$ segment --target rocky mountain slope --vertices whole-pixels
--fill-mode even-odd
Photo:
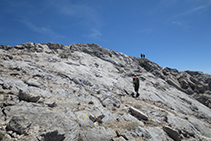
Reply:
[[[121,141],[130,140],[134,141],[149,140],[160,140],[165,141],[178,140],[211,140],[211,106],[210,102],[211,80],[211,76],[198,72],[194,72],[190,71],[180,72],[175,69],[163,68],[147,59],[128,56],[111,50],[105,49],[95,44],[76,44],[65,46],[59,44],[45,43],[47,44],[28,43],[12,47],[4,45],[0,46],[0,140],[9,141],[17,140],[28,141],[101,141]],[[130,96],[133,92],[132,79],[134,72],[140,77],[140,95],[137,99]]]

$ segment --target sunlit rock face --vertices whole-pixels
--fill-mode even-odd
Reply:
[[[112,140],[116,141],[133,140],[195,140],[207,140],[211,139],[211,104],[210,99],[211,91],[211,76],[200,72],[186,71],[180,72],[175,69],[167,68],[163,68],[157,64],[145,58],[138,58],[130,56],[107,49],[95,44],[75,44],[64,46],[59,44],[47,43],[42,44],[34,43],[26,43],[12,47],[4,45],[0,46],[0,104],[1,108],[0,115],[0,140],[9,141],[17,140],[34,141],[93,141]],[[136,98],[132,97],[134,91],[133,89],[132,78],[135,73],[140,77],[140,86],[139,90],[140,96]]]

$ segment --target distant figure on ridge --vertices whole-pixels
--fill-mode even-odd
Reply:
[[[145,58],[145,54],[141,54],[141,58]]]
[[[133,86],[136,93],[136,97],[140,96],[139,95],[138,91],[139,87],[139,77],[135,74],[133,78]]]

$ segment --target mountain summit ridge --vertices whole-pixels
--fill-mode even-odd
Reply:
[[[136,140],[209,140],[211,129],[211,76],[200,72],[186,71],[179,72],[178,70],[169,68],[163,68],[157,64],[145,58],[139,58],[127,55],[107,49],[95,44],[74,44],[66,46],[60,44],[46,43],[26,43],[12,47],[5,45],[0,45],[0,88],[1,112],[0,139],[5,140],[68,140]],[[133,93],[132,78],[135,72],[140,78],[140,97],[134,98],[130,95]]]

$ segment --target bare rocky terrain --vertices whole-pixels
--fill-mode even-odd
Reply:
[[[187,140],[191,141],[200,140],[204,141],[211,140],[211,76],[202,72],[186,71],[179,72],[178,70],[169,68],[164,68],[153,62],[147,59],[128,56],[124,54],[103,48],[95,44],[75,44],[64,46],[59,44],[47,43],[40,44],[36,43],[26,43],[12,47],[5,45],[0,45],[0,140],[7,141],[69,141],[123,141],[127,140],[134,141],[174,141]],[[132,78],[135,73],[140,77],[140,95],[137,99],[132,97],[133,91]]]

